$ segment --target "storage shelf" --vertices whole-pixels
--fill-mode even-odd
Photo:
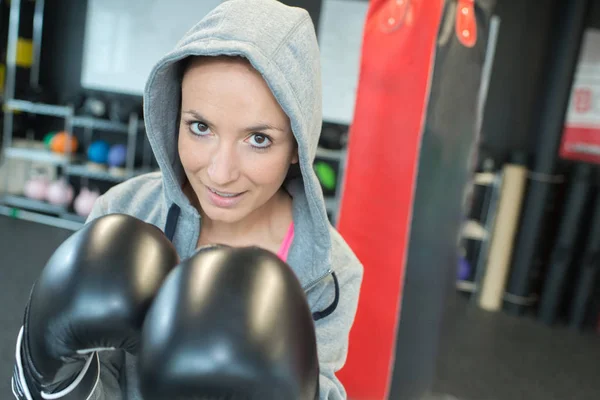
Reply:
[[[48,163],[61,165],[69,162],[69,158],[61,154],[53,153],[49,151],[44,149],[30,148],[25,148],[11,147],[5,149],[5,156],[10,158],[14,158],[25,159],[33,161]]]
[[[72,114],[72,109],[66,106],[51,105],[47,104],[39,103],[34,103],[29,101],[13,99],[6,102],[5,106],[8,110],[17,111],[27,112],[42,115],[52,116],[59,117],[64,117],[68,116]]]
[[[137,175],[141,174],[141,171],[135,171],[132,173],[127,173],[124,175],[119,175],[111,173],[107,171],[90,168],[85,165],[76,165],[72,164],[66,166],[65,170],[68,175],[75,176],[87,177],[93,179],[108,181],[113,182],[122,182],[128,179]]]
[[[26,112],[35,114],[59,117],[63,118],[73,114],[72,109],[66,106],[54,105],[40,103],[36,103],[24,100],[13,99],[6,102],[5,105],[8,110]],[[85,116],[73,116],[72,126],[76,127],[87,127],[93,129],[127,134],[129,128],[128,124],[109,120],[96,118]]]
[[[474,178],[474,182],[475,184],[485,186],[493,184],[496,177],[496,176],[497,175],[492,172],[480,172],[475,174]]]
[[[18,145],[15,135],[15,118],[18,113],[41,115],[62,119],[64,130],[72,133],[74,127],[89,127],[89,131],[98,130],[124,133],[127,138],[128,160],[134,159],[138,136],[140,132],[139,116],[132,112],[129,117],[130,123],[120,123],[76,114],[73,104],[46,104],[43,99],[31,100],[14,98],[18,75],[15,71],[16,66],[14,57],[7,57],[6,91],[0,94],[0,99],[4,106],[4,140],[0,148],[0,162],[10,159],[27,160],[44,164],[68,168],[70,164],[84,162],[78,154],[56,154],[41,146],[33,148],[32,143],[25,143],[23,147]],[[9,179],[4,179],[0,189],[0,214],[15,218],[77,231],[82,226],[85,219],[69,211],[70,207],[58,207],[42,201],[37,201],[18,195],[3,195],[7,193]],[[12,1],[10,8],[8,26],[8,49],[16,49],[22,21],[19,11],[19,1]],[[41,42],[44,11],[44,1],[37,1],[33,17],[33,46],[39,50]],[[31,75],[32,86],[36,86],[39,77],[36,73],[39,69],[39,63],[34,62]],[[113,175],[109,174],[109,179],[114,180]],[[25,166],[25,169],[36,165]],[[89,133],[86,129],[86,139]]]
[[[69,230],[75,231],[81,228],[83,225],[82,223],[61,218],[30,211],[25,210],[18,208],[2,205],[0,203],[0,214],[14,218],[57,227]]]
[[[460,291],[471,293],[474,293],[476,290],[476,285],[474,282],[465,280],[460,280],[456,281],[456,289]]]
[[[326,160],[341,161],[345,158],[346,152],[343,150],[336,150],[326,149],[319,147],[318,149],[317,147],[316,157],[322,159]]]
[[[121,133],[128,134],[128,125],[123,123],[107,120],[84,116],[78,116],[73,118],[73,126],[91,128],[89,129],[108,131],[117,133]]]
[[[55,205],[42,201],[35,200],[20,196],[12,195],[5,195],[0,198],[0,201],[7,206],[14,207],[46,213],[53,214],[61,214],[67,211],[66,210],[65,207]]]
[[[488,239],[489,234],[485,229],[485,227],[481,225],[481,223],[475,220],[467,220],[463,227],[462,233],[462,237],[466,239],[479,240],[484,240]]]
[[[87,218],[74,213],[66,212],[60,215],[61,218],[70,221],[82,224],[84,224]]]

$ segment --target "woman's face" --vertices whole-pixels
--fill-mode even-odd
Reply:
[[[212,221],[237,222],[267,203],[280,188],[287,174],[290,164],[298,162],[297,152],[288,117],[281,108],[261,75],[245,60],[238,57],[218,57],[214,58],[200,58],[191,62],[182,80],[182,99],[178,145],[179,154],[186,175],[198,199],[201,208]]]

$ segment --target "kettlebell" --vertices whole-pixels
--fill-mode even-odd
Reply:
[[[74,194],[72,186],[66,182],[67,181],[63,178],[51,183],[48,189],[46,196],[46,200],[51,204],[64,207],[69,205],[73,199]]]
[[[95,202],[100,195],[99,191],[92,191],[85,187],[84,187],[76,198],[74,202],[74,209],[77,214],[81,216],[86,217],[90,214],[93,208]]]

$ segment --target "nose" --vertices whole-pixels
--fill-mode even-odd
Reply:
[[[238,179],[239,175],[239,169],[237,163],[237,158],[234,143],[228,143],[225,141],[221,141],[216,147],[211,157],[208,169],[208,175],[212,182],[222,188]]]

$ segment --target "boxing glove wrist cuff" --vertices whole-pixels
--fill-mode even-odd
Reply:
[[[23,333],[23,326],[18,335],[15,354],[15,365],[12,382],[11,383],[13,393],[16,399],[21,400],[32,400],[33,398],[30,390],[25,378],[25,374],[23,368],[21,353]]]
[[[65,388],[55,393],[46,393],[42,391],[39,396],[33,397],[25,376],[21,354],[23,338],[23,328],[21,328],[18,336],[15,355],[16,363],[12,383],[12,388],[14,396],[19,400],[33,400],[40,398],[50,400],[90,399],[98,384],[100,368],[98,354],[94,352],[90,354],[81,371],[73,381]]]

